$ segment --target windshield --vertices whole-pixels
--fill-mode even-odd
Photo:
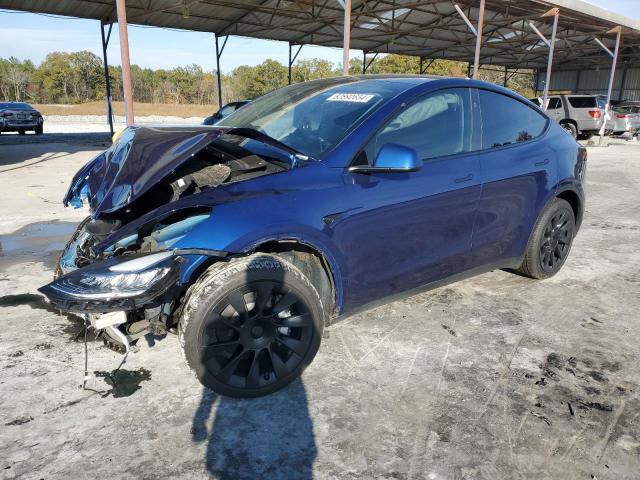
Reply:
[[[10,103],[4,102],[0,102],[0,109],[32,109],[32,108],[29,104],[20,102],[14,102]]]
[[[220,122],[220,126],[255,129],[310,157],[319,158],[344,138],[346,134],[358,125],[367,117],[389,99],[411,86],[407,81],[393,81],[382,79],[372,79],[344,78],[334,78],[302,83],[280,89],[257,99]]]

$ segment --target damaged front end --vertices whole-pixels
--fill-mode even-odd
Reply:
[[[180,249],[173,246],[211,217],[216,202],[211,195],[204,199],[203,194],[222,186],[291,169],[297,160],[293,152],[268,142],[257,132],[234,131],[204,127],[160,128],[132,127],[125,130],[113,145],[90,162],[75,175],[63,203],[77,208],[88,202],[92,214],[81,223],[64,250],[57,266],[54,281],[39,289],[60,310],[83,314],[114,343],[128,351],[130,344],[147,333],[163,334],[175,328],[180,302],[193,276],[228,254],[206,248]],[[229,197],[223,191],[218,197]]]

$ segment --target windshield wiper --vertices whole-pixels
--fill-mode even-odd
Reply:
[[[225,133],[241,136],[262,142],[278,149],[288,154],[292,162],[292,166],[293,168],[298,160],[306,161],[307,160],[314,160],[313,158],[260,131],[254,128],[244,127],[235,127],[237,128],[232,128]]]

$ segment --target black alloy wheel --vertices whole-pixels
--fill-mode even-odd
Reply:
[[[566,210],[559,210],[547,223],[544,231],[543,240],[540,246],[540,262],[544,271],[550,273],[563,264],[569,252],[573,235],[573,224]]]
[[[275,392],[295,380],[312,361],[320,346],[325,317],[322,301],[315,287],[303,272],[286,259],[273,254],[257,253],[250,256],[213,264],[189,289],[185,296],[178,326],[179,337],[186,362],[203,385],[222,395],[236,397],[256,397]]]
[[[529,239],[522,264],[515,272],[534,279],[541,279],[548,278],[556,274],[563,266],[569,254],[576,231],[576,220],[573,208],[566,200],[559,198],[554,198],[545,208],[538,218]]]
[[[235,290],[221,300],[205,322],[202,339],[202,360],[210,374],[219,382],[236,388],[258,389],[285,378],[295,371],[311,348],[314,334],[313,322],[309,308],[297,293],[281,284],[269,281],[257,281]]]

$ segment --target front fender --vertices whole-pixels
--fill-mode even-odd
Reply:
[[[212,217],[199,225],[185,237],[172,246],[178,249],[189,249],[204,248],[216,251],[226,252],[230,255],[249,253],[261,245],[273,241],[291,241],[306,245],[314,249],[324,257],[332,273],[336,291],[336,306],[340,310],[342,306],[344,269],[345,262],[340,251],[336,248],[328,234],[324,231],[308,224],[278,221],[260,217],[265,223],[256,222],[256,215],[249,215],[237,214],[225,218],[224,213],[214,211]]]

